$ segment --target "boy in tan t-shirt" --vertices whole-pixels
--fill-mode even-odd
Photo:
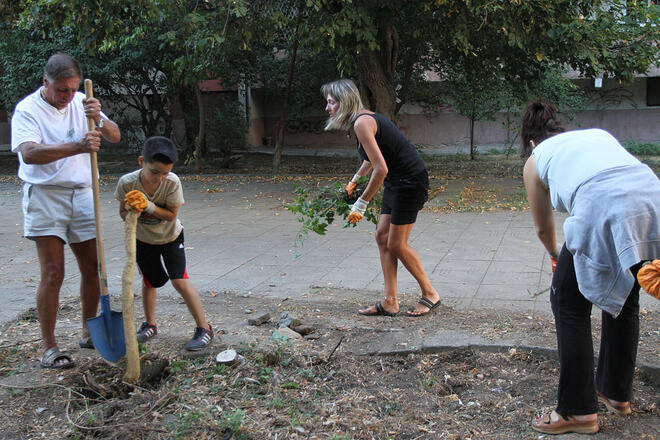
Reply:
[[[183,227],[177,217],[178,209],[184,202],[181,183],[177,175],[171,172],[178,155],[174,144],[170,139],[163,137],[152,137],[147,139],[138,160],[140,169],[120,177],[115,192],[115,198],[120,201],[120,217],[125,220],[129,209],[138,209],[139,205],[146,206],[138,220],[137,231],[136,260],[143,278],[142,297],[146,321],[142,323],[137,333],[138,342],[145,342],[157,334],[155,311],[157,288],[161,287],[170,279],[173,286],[183,298],[196,323],[195,335],[186,345],[186,349],[191,351],[200,350],[212,342],[214,336],[212,328],[206,319],[199,295],[187,277]]]

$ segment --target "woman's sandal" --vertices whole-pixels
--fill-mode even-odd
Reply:
[[[60,369],[65,369],[74,367],[75,363],[70,356],[61,352],[57,347],[52,347],[45,351],[41,359],[40,364],[41,368]],[[63,359],[67,362],[57,364],[57,361]]]
[[[383,316],[394,317],[399,313],[388,312],[390,311],[385,310],[381,302],[377,302],[374,306],[376,310],[375,312],[363,312],[359,310],[358,309],[358,314],[365,316]]]
[[[632,413],[630,402],[614,402],[598,391],[597,390],[597,395],[598,401],[605,405],[608,411],[620,415],[628,415]]]
[[[428,308],[430,310],[423,312],[415,313],[415,308],[413,307],[406,312],[407,316],[412,317],[419,317],[424,316],[430,313],[440,306],[441,300],[439,299],[434,303],[426,297],[422,296],[418,302],[418,304]]]
[[[598,432],[599,428],[597,419],[583,421],[579,421],[570,416],[563,416],[552,410],[541,417],[536,417],[532,423],[532,428],[537,431],[547,434],[562,434],[570,432],[585,434],[592,434]],[[556,416],[556,420],[553,420],[553,416]]]

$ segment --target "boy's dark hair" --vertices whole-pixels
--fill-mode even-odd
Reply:
[[[160,136],[155,136],[147,139],[143,147],[141,154],[145,162],[150,163],[156,161],[165,164],[172,164],[176,162],[178,158],[177,150],[175,144],[168,138]]]
[[[44,67],[44,76],[50,81],[55,81],[61,78],[70,78],[75,77],[82,78],[82,70],[78,61],[66,53],[61,52],[57,52],[50,57]]]
[[[552,103],[541,100],[530,101],[522,114],[521,143],[520,156],[525,158],[530,156],[532,149],[530,143],[530,139],[537,145],[544,140],[559,133],[566,131],[566,128],[559,119],[557,109]]]

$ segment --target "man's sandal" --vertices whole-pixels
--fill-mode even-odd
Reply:
[[[40,364],[41,368],[60,369],[65,369],[74,367],[75,363],[70,356],[61,352],[57,347],[52,347],[45,351],[41,359]],[[57,361],[62,359],[67,362],[57,364]]]
[[[94,349],[95,347],[91,338],[91,336],[87,336],[80,339],[78,343],[80,348],[87,349]]]
[[[605,405],[608,411],[620,415],[628,415],[632,413],[630,402],[614,402],[598,391],[597,390],[597,395],[598,401]]]
[[[532,428],[537,431],[547,434],[562,434],[572,432],[584,434],[592,434],[598,432],[599,428],[597,419],[583,421],[579,421],[570,416],[563,416],[552,410],[541,417],[536,417],[532,423]]]
[[[426,315],[430,313],[440,306],[442,300],[438,299],[435,303],[423,296],[419,299],[418,304],[428,308],[429,310],[422,312],[416,313],[414,307],[407,310],[407,315],[411,317],[418,317]]]

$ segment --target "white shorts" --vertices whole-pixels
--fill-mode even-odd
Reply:
[[[80,243],[95,238],[96,234],[94,217],[93,194],[91,187],[74,189],[50,185],[34,185],[26,183],[23,188],[23,197],[22,202],[24,221],[24,237],[31,239],[42,236],[57,236],[66,243]]]

